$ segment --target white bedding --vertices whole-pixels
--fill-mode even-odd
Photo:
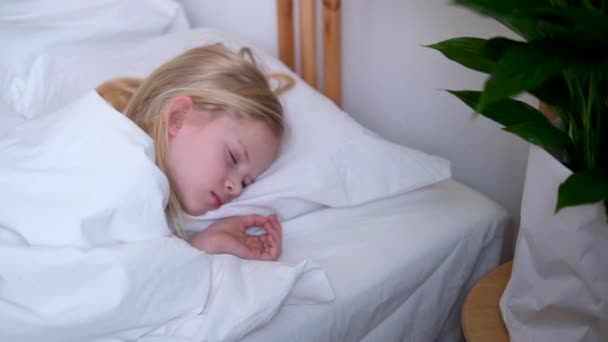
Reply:
[[[449,180],[410,193],[352,208],[326,209],[284,223],[284,253],[282,261],[312,259],[326,271],[336,295],[334,303],[311,306],[283,306],[270,324],[255,331],[246,337],[244,341],[457,341],[460,337],[460,309],[464,296],[478,278],[499,263],[504,227],[508,219],[505,211],[482,195],[455,181]]]
[[[193,248],[184,241],[172,236],[166,222],[164,210],[168,195],[168,182],[164,174],[155,166],[152,140],[132,122],[109,106],[95,91],[60,110],[17,125],[0,138],[0,284],[0,341],[131,341],[135,340],[166,341],[233,341],[271,319],[280,305],[324,302],[333,300],[333,293],[325,275],[317,266],[305,260],[294,263],[247,261],[228,255],[208,255]]]
[[[244,341],[447,341],[459,339],[459,312],[464,294],[481,274],[498,264],[503,228],[507,220],[505,211],[483,196],[455,181],[446,181],[408,193],[355,207],[324,209],[284,222],[284,242],[282,264],[248,263],[226,256],[208,258],[190,249],[181,241],[169,238],[165,227],[156,226],[159,231],[141,230],[130,236],[126,230],[116,230],[102,236],[81,236],[79,230],[69,236],[59,236],[48,226],[41,235],[36,224],[23,230],[21,218],[14,216],[16,205],[6,191],[0,218],[0,340],[10,340],[23,331],[19,325],[5,323],[20,320],[23,313],[29,319],[23,327],[35,326],[38,330],[28,336],[32,341],[42,336],[68,339],[83,337],[133,338],[147,334],[150,341],[160,341],[166,337],[209,336],[220,338],[238,337],[261,324],[265,324],[246,336]],[[119,273],[137,265],[145,265],[148,257],[154,256],[156,261],[152,265],[172,272],[182,279],[182,283],[154,276],[154,267],[140,268],[149,273],[133,272],[132,278],[118,284],[113,298],[125,297],[120,307],[107,308],[99,292],[104,274],[91,267],[88,274],[76,271],[95,259],[77,258],[90,252],[91,246],[96,253],[107,250]],[[45,278],[43,273],[25,280],[41,283],[40,279],[61,279],[80,278],[84,285],[74,281],[70,286],[81,291],[80,296],[93,300],[86,306],[65,300],[75,293],[61,283],[46,283],[33,294],[21,283],[11,281],[30,270],[20,268],[29,261],[21,256],[16,264],[18,252],[26,251],[39,260],[53,261],[44,254],[52,244],[67,253],[75,266]],[[128,292],[129,286],[147,288],[151,291],[179,291],[179,296],[156,298],[156,302],[138,302],[134,291]],[[116,254],[108,245],[133,245],[134,240],[141,240],[144,250],[135,250],[132,258]],[[329,304],[309,305],[288,305],[294,303],[331,301],[332,295],[321,270],[325,271],[335,292],[335,301]],[[14,177],[22,175],[9,159],[0,160],[0,171],[11,172]],[[64,208],[50,195],[47,210],[51,215]],[[16,127],[24,118],[0,117],[0,123]],[[181,270],[177,261],[185,268],[200,266],[209,273],[195,274]],[[24,294],[20,301],[9,302],[7,289]],[[74,309],[83,315],[66,321],[61,313]],[[20,196],[24,193],[5,177],[4,189],[10,189]],[[141,329],[128,329],[128,318],[140,322]],[[53,292],[53,286],[62,290],[55,299],[43,296]],[[101,318],[116,326],[109,330],[99,323]],[[35,312],[45,299],[47,312]],[[198,292],[198,296],[190,296],[177,288]],[[72,181],[52,183],[61,189]],[[76,245],[71,247],[57,246],[66,243],[66,239]],[[177,259],[166,265],[163,257]],[[281,283],[270,276],[289,279]],[[9,131],[0,129],[0,139]],[[28,135],[35,144],[38,135]],[[34,240],[37,249],[27,249]],[[94,133],[92,122],[84,121]],[[83,331],[70,330],[77,324]],[[320,267],[302,260],[312,260]],[[95,158],[98,154],[82,153]],[[47,275],[58,270],[47,269]],[[217,291],[232,286],[230,291]],[[58,177],[70,176],[57,172]],[[152,148],[144,141],[148,152]],[[91,100],[101,105],[100,99]],[[177,318],[165,324],[169,318]]]

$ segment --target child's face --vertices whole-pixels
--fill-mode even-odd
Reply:
[[[227,115],[220,114],[213,119],[203,119],[201,115],[191,111],[184,116],[182,122],[169,126],[169,142],[168,157],[169,177],[183,209],[187,214],[195,216],[201,215],[209,210],[218,208],[237,197],[245,187],[251,184],[272,162],[278,151],[278,141],[269,127],[259,120],[245,119],[235,119]]]

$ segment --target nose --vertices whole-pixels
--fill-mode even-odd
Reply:
[[[225,183],[226,191],[226,193],[230,195],[231,199],[239,196],[242,191],[242,186],[240,182],[236,179],[232,178],[228,178]]]

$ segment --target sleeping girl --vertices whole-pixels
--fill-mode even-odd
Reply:
[[[170,192],[166,213],[170,225],[178,236],[184,238],[181,215],[185,213],[194,217],[216,209],[234,199],[262,173],[276,157],[284,130],[283,109],[276,94],[292,86],[287,81],[273,91],[266,77],[257,67],[249,49],[244,48],[237,55],[221,45],[210,45],[189,50],[161,66],[143,81],[125,78],[109,81],[98,87],[98,93],[134,122],[154,140],[156,165],[169,179]],[[187,240],[191,245],[210,254],[227,253],[246,259],[265,260],[276,260],[281,252],[281,226],[276,216],[243,215],[222,219]],[[255,226],[263,228],[266,234],[254,236],[246,234],[247,229]]]

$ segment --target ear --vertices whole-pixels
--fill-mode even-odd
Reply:
[[[168,104],[166,106],[166,111],[165,112],[168,117],[166,118],[168,126],[168,131],[169,137],[173,137],[179,130],[182,126],[187,116],[191,113],[193,108],[193,104],[192,100],[189,96],[181,95],[180,96],[176,96],[169,100]]]

